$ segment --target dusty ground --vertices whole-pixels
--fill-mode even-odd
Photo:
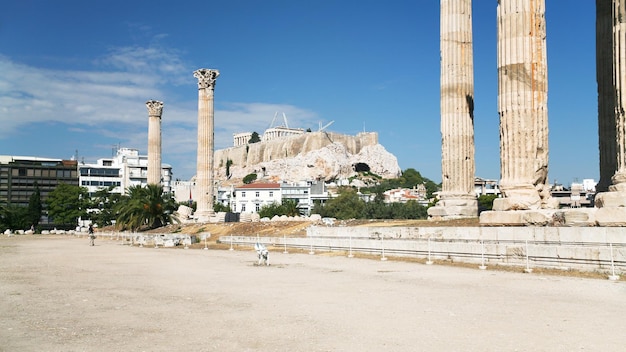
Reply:
[[[96,239],[96,247],[89,247],[87,239],[46,236],[0,237],[0,351],[426,351],[621,351],[626,345],[623,323],[626,312],[626,282],[479,270],[393,261],[385,261],[322,255],[270,253],[271,267],[256,267],[254,252],[238,250],[162,249],[131,247],[114,240]]]

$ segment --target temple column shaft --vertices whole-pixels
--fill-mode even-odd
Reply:
[[[612,181],[614,190],[626,191],[626,0],[613,0],[612,18],[613,22],[613,44],[613,76],[615,100],[614,110],[615,115],[617,146],[617,169]]]
[[[148,184],[152,184],[161,185],[161,148],[162,144],[161,139],[161,120],[163,105],[161,101],[151,100],[146,102],[149,116],[148,133],[148,158],[147,181]]]
[[[440,99],[442,146],[442,190],[439,195],[440,200],[436,206],[428,210],[431,218],[477,217],[477,202],[474,190],[475,164],[474,129],[473,125],[474,93],[472,19],[472,0],[440,0],[440,17],[441,84]]]
[[[547,73],[546,37],[545,22],[545,0],[500,0],[497,7],[498,39],[497,59],[498,63],[498,107],[500,119],[500,145],[501,177],[500,186],[506,201],[500,200],[494,203],[494,210],[535,209],[554,206],[553,202],[547,202],[550,197],[547,183],[548,165]]]
[[[194,77],[198,78],[198,141],[196,182],[198,187],[197,208],[196,213],[199,220],[205,222],[214,214],[213,205],[214,191],[213,187],[214,179],[214,170],[213,166],[214,156],[214,89],[217,77],[220,73],[216,70],[200,69],[194,72]]]
[[[611,183],[611,179],[617,170],[616,137],[615,98],[615,92],[613,84],[613,43],[612,39],[613,33],[612,9],[613,7],[612,3],[605,0],[596,0],[596,75],[598,95],[598,118],[600,179],[596,187],[596,192],[606,192]]]

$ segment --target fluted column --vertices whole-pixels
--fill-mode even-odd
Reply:
[[[617,170],[616,139],[615,98],[615,92],[613,82],[613,22],[612,11],[613,5],[611,1],[603,0],[596,0],[596,75],[598,95],[598,112],[599,154],[600,179],[596,187],[596,192],[606,192],[611,184],[611,179]]]
[[[498,45],[497,51],[498,71],[498,108],[500,119],[500,149],[501,173],[500,188],[505,198],[496,199],[493,210],[517,210],[547,208],[553,208],[559,205],[550,196],[550,190],[547,183],[548,167],[547,63],[545,13],[545,0],[499,0],[497,8]]]
[[[439,195],[440,200],[435,207],[429,209],[430,218],[477,217],[477,202],[474,190],[475,164],[474,129],[473,125],[474,95],[472,17],[472,0],[440,0],[440,48],[441,62],[440,102],[442,145],[442,191]]]
[[[598,92],[604,95],[599,97],[599,104],[604,105],[599,110],[599,124],[601,180],[609,171],[614,171],[608,191],[596,195],[596,206],[600,208],[615,208],[620,211],[602,211],[597,214],[598,221],[601,225],[617,223],[624,227],[626,212],[626,161],[626,17],[626,0],[606,0],[597,2],[597,26],[598,36],[603,35],[603,40],[599,43],[598,56]],[[613,136],[613,146],[604,142]],[[610,54],[610,59],[603,55]]]
[[[613,79],[615,86],[615,108],[616,131],[617,143],[617,168],[616,173],[612,178],[612,186],[608,189],[615,191],[626,192],[626,89],[626,0],[613,0],[613,70]]]
[[[152,100],[148,100],[146,104],[148,111],[149,118],[148,131],[148,158],[147,181],[148,184],[152,184],[161,185],[161,148],[162,144],[161,139],[161,121],[163,106],[163,102]]]
[[[199,221],[208,221],[210,216],[214,214],[213,208],[214,188],[213,190],[214,176],[213,164],[214,158],[214,91],[216,80],[219,75],[219,71],[210,69],[200,69],[193,72],[198,81],[198,135],[197,166],[196,181],[198,188],[198,192],[196,216]]]

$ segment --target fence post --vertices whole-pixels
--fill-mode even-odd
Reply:
[[[485,266],[484,253],[484,242],[481,238],[481,265],[479,267],[480,270],[484,270],[488,267]]]
[[[525,242],[526,252],[525,250],[526,258],[526,267],[524,270],[525,273],[532,273],[533,269],[529,267],[529,262],[528,245],[528,240],[526,240]]]
[[[614,281],[615,281],[619,280],[619,276],[615,274],[614,258],[613,254],[613,250],[612,243],[610,243],[610,252],[611,264],[612,274],[608,276],[608,279]]]
[[[431,265],[434,263],[431,260],[431,249],[430,236],[428,239],[428,258],[426,262],[427,265]]]

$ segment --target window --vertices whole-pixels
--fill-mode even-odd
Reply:
[[[260,205],[261,204],[257,203],[255,205],[255,210],[257,213],[260,209]]]
[[[256,198],[260,197],[260,192],[258,191],[255,192],[255,196]]]
[[[241,208],[241,212],[245,212],[246,210],[246,204],[242,204]]]
[[[241,193],[241,197],[244,198],[246,197],[246,192],[244,191],[242,192]]]
[[[269,197],[273,197],[273,191],[269,191]]]

